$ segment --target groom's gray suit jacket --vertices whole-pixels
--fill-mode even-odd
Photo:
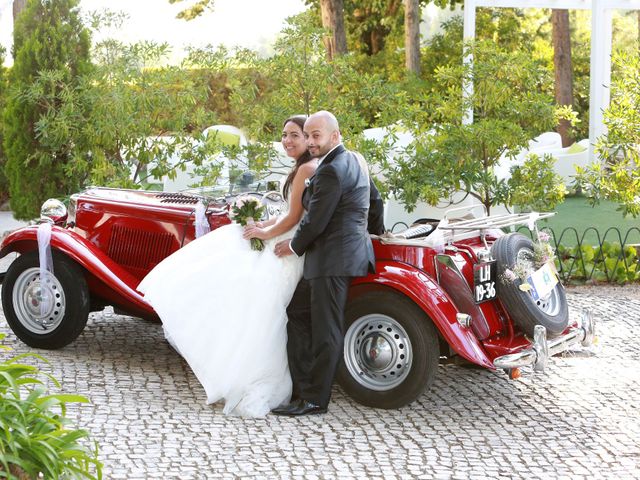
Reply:
[[[309,279],[321,277],[338,276],[350,277],[363,276],[374,271],[375,263],[373,249],[367,229],[367,218],[370,201],[370,185],[368,176],[363,172],[355,155],[339,145],[325,157],[303,193],[302,202],[307,212],[303,218],[291,242],[291,247],[298,256],[306,253],[304,268],[304,278]]]

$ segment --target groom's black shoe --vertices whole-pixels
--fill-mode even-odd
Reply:
[[[273,409],[272,413],[276,415],[287,416],[297,416],[326,413],[328,409],[303,399],[297,399],[287,405]]]

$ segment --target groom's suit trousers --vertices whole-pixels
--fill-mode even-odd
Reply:
[[[332,383],[343,352],[344,334],[344,313],[351,277],[321,277],[301,281],[288,308],[288,348],[289,366],[292,378],[294,395],[326,408],[330,400]],[[305,304],[311,308],[305,308]]]

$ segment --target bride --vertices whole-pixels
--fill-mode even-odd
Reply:
[[[206,391],[208,403],[225,401],[223,413],[255,417],[264,416],[272,409],[289,400],[292,386],[287,362],[286,339],[286,308],[302,275],[304,258],[293,255],[277,258],[272,249],[277,241],[291,237],[304,213],[301,200],[306,180],[313,175],[317,167],[317,160],[310,158],[303,133],[305,116],[288,117],[283,126],[282,143],[287,155],[295,159],[295,165],[285,181],[283,191],[289,210],[278,218],[248,227],[245,236],[258,237],[266,241],[264,251],[251,250],[249,240],[243,238],[243,228],[235,223],[221,227],[190,243],[161,262],[143,279],[138,288],[161,318],[166,338],[185,359]]]

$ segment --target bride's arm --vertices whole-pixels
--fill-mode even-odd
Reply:
[[[254,223],[256,226],[261,228],[265,228],[270,226],[274,224],[278,221],[279,216],[274,216],[268,220]]]
[[[288,231],[299,222],[303,214],[302,195],[305,188],[305,179],[311,177],[315,172],[317,165],[315,161],[311,161],[300,166],[293,180],[289,198],[289,211],[283,216],[278,218],[275,224],[265,228],[249,227],[245,228],[244,238],[259,238],[263,240],[268,240]]]

